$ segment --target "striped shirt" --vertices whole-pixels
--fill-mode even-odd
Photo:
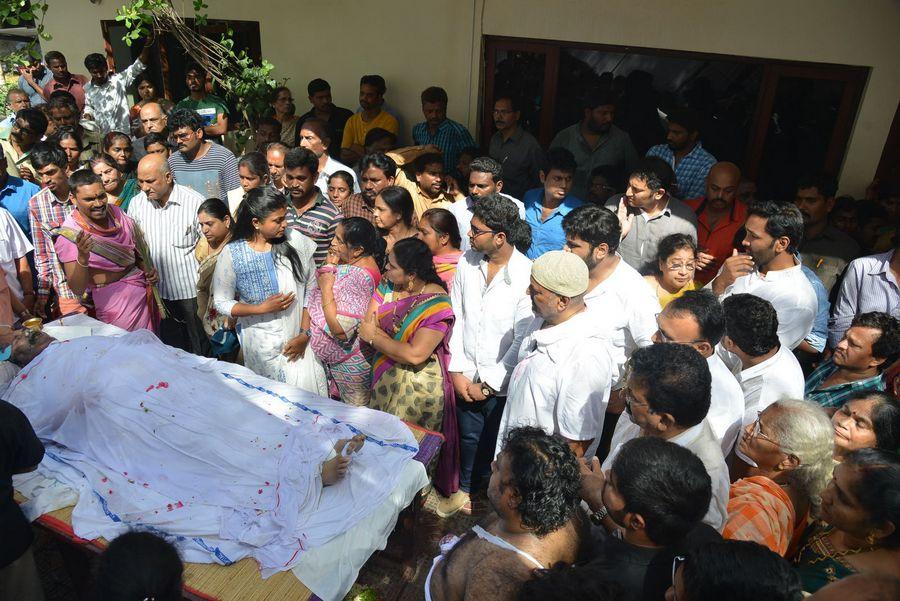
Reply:
[[[434,136],[429,130],[428,123],[424,122],[414,125],[412,129],[412,134],[415,145],[427,145],[432,144],[441,149],[446,173],[454,173],[462,150],[468,147],[473,147],[477,146],[468,130],[461,124],[450,119],[446,119],[439,124]]]
[[[76,209],[68,199],[61,201],[47,188],[43,188],[28,201],[28,215],[35,252],[35,263],[37,274],[36,296],[39,301],[45,301],[53,289],[60,298],[73,299],[78,298],[68,285],[64,270],[57,256],[50,230],[60,227],[65,219]]]
[[[890,264],[894,253],[899,251],[888,251],[884,253],[859,258],[852,261],[847,269],[840,286],[840,291],[834,305],[833,315],[829,328],[829,347],[834,348],[841,339],[855,317],[864,313],[875,311],[885,312],[900,320],[900,284],[891,269]]]
[[[229,191],[240,187],[237,159],[231,151],[218,144],[210,143],[210,147],[204,155],[191,161],[187,161],[181,152],[173,152],[169,158],[168,163],[176,182],[195,191],[205,199],[212,198],[225,199]]]
[[[804,397],[808,400],[813,401],[826,408],[839,408],[850,398],[862,392],[871,391],[885,391],[885,383],[882,374],[859,380],[831,386],[824,388],[820,388],[823,382],[839,368],[830,358],[823,363],[810,374],[806,382]]]
[[[182,300],[194,298],[197,294],[198,266],[193,251],[200,237],[196,212],[205,199],[193,190],[180,184],[174,184],[166,203],[161,206],[155,201],[148,199],[145,193],[141,192],[132,199],[127,212],[140,228],[148,246],[151,259],[159,275],[158,293],[166,300]]]
[[[677,198],[695,198],[705,194],[706,186],[706,178],[710,169],[716,162],[715,157],[705,150],[699,141],[694,148],[676,164],[673,150],[666,144],[655,145],[647,151],[646,157],[659,157],[666,161],[674,170],[677,182]]]
[[[321,194],[317,188],[315,203],[300,215],[292,202],[289,202],[287,218],[288,226],[304,234],[315,242],[316,248],[313,258],[317,267],[321,265],[325,259],[337,226],[342,217],[341,211],[326,197]]]

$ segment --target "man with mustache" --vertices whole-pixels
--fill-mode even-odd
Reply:
[[[176,108],[168,118],[168,123],[177,152],[173,152],[168,160],[173,175],[178,183],[194,190],[204,198],[225,198],[228,192],[240,187],[237,160],[233,153],[220,144],[215,144],[207,140],[202,116],[193,110],[184,108]]]
[[[494,124],[497,130],[490,140],[489,156],[499,162],[503,169],[506,192],[516,198],[523,198],[525,192],[540,185],[540,173],[543,160],[543,151],[534,136],[518,125],[521,115],[521,108],[517,100],[510,96],[502,96],[495,99],[493,111]]]
[[[26,108],[18,111],[12,124],[8,139],[0,139],[0,151],[6,158],[6,164],[4,170],[10,176],[33,182],[37,179],[32,165],[28,156],[35,144],[41,140],[47,128],[48,123],[46,118],[40,109]]]
[[[697,215],[697,238],[698,244],[697,271],[694,279],[702,284],[706,284],[715,277],[725,260],[732,254],[746,218],[746,204],[737,200],[737,191],[741,178],[741,171],[735,164],[728,162],[718,162],[711,168],[706,178],[705,195],[684,201]]]

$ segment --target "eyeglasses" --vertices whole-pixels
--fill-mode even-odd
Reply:
[[[632,406],[635,405],[647,408],[648,413],[653,414],[655,413],[653,409],[649,407],[649,403],[637,401],[630,388],[626,386],[622,390],[623,399],[629,414],[632,414]]]
[[[692,262],[688,263],[667,263],[665,268],[669,271],[678,271],[680,270],[695,271],[696,265]]]
[[[780,447],[779,443],[763,433],[762,434],[761,427],[761,412],[758,412],[758,418],[753,422],[753,427],[750,434],[750,438],[759,438]]]
[[[675,575],[678,568],[686,562],[687,557],[683,556],[676,556],[673,558],[672,569],[672,574],[671,581],[672,579],[673,599],[675,601],[677,601],[675,583]]]
[[[483,230],[472,225],[470,225],[470,237],[475,238],[481,235],[490,233],[491,234],[495,234],[496,232],[495,230],[485,229]]]

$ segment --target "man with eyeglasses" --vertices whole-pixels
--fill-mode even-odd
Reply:
[[[177,152],[173,152],[168,160],[169,166],[177,182],[194,190],[204,198],[225,198],[228,192],[240,187],[237,160],[233,153],[222,145],[210,142],[205,139],[205,130],[202,117],[192,109],[176,108],[169,117],[168,121]]]
[[[518,100],[511,96],[501,96],[494,101],[493,119],[496,130],[490,141],[488,155],[502,165],[506,190],[511,196],[522,199],[526,191],[539,186],[540,180],[539,176],[543,159],[543,152],[536,138],[520,126],[521,110]]]
[[[150,102],[141,107],[139,114],[140,122],[145,135],[133,141],[133,158],[137,162],[147,154],[146,147],[146,135],[152,133],[158,133],[168,138],[169,132],[167,126],[167,117],[161,105],[155,102]]]
[[[654,266],[660,240],[671,234],[682,233],[697,239],[697,218],[694,212],[682,202],[670,195],[674,180],[674,173],[668,163],[657,157],[648,157],[641,160],[629,177],[628,186],[624,194],[610,199],[605,206],[617,214],[622,229],[619,253],[628,264],[640,271]]]
[[[613,440],[612,450],[602,464],[603,471],[610,469],[618,459],[626,454],[628,441],[645,437],[664,439],[687,449],[700,458],[711,481],[712,495],[702,521],[718,531],[724,526],[727,516],[727,505],[730,483],[728,471],[720,445],[707,419],[710,409],[712,381],[709,368],[701,355],[684,344],[657,344],[636,350],[629,361],[628,377],[624,391],[626,410],[629,420],[619,420]],[[594,460],[591,470],[596,473],[599,468]]]

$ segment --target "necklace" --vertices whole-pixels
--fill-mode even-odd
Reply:
[[[815,558],[807,561],[807,565],[814,565],[829,559],[837,560],[844,557],[856,555],[876,550],[878,547],[875,545],[866,545],[855,548],[849,548],[843,551],[836,551],[828,537],[834,530],[833,526],[811,537],[809,541],[803,546],[797,554],[794,563],[799,565],[805,552],[808,551],[816,556]]]

